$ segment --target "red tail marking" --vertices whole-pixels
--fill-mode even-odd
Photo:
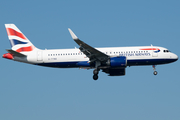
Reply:
[[[31,46],[27,47],[23,47],[16,50],[18,52],[28,52],[33,50],[33,47]]]
[[[6,28],[8,35],[9,36],[17,36],[25,40],[27,39],[22,33],[18,32],[11,28]]]

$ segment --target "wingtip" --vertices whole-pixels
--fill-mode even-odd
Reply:
[[[74,40],[79,38],[73,33],[73,32],[69,27],[68,29],[71,35]]]

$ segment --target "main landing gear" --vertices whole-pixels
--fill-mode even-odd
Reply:
[[[101,62],[99,61],[95,61],[95,68],[93,72],[94,76],[93,74],[93,79],[96,80],[98,79],[98,74],[100,70],[99,67],[101,64]]]
[[[154,70],[153,74],[155,75],[159,74],[157,73],[159,72],[155,71],[156,69],[154,64],[153,66],[153,70]]]
[[[96,68],[96,70],[95,68],[93,72],[94,76],[93,74],[93,79],[96,80],[98,79],[98,74],[100,70],[101,69]]]

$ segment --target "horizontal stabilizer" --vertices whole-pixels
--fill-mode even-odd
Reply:
[[[13,54],[14,56],[21,57],[25,57],[27,56],[23,54],[10,49],[6,49],[7,52]]]

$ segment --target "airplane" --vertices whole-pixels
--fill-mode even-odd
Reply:
[[[79,39],[73,32],[69,27],[68,29],[70,34],[74,40],[79,46],[79,48],[71,49],[54,49],[46,50],[48,49],[43,50],[36,48],[20,30],[13,24],[4,24],[11,44],[12,49],[6,49],[7,53],[1,57],[12,60],[41,66],[59,68],[76,68],[93,69],[93,79],[97,81],[99,71],[101,70],[106,73],[110,76],[122,76],[126,74],[125,70],[127,66],[137,66],[152,65],[154,71],[153,74],[157,76],[156,65],[172,63],[178,60],[178,56],[167,49],[163,47],[155,46],[152,45],[150,46],[124,47],[113,47],[95,48],[87,44]]]

